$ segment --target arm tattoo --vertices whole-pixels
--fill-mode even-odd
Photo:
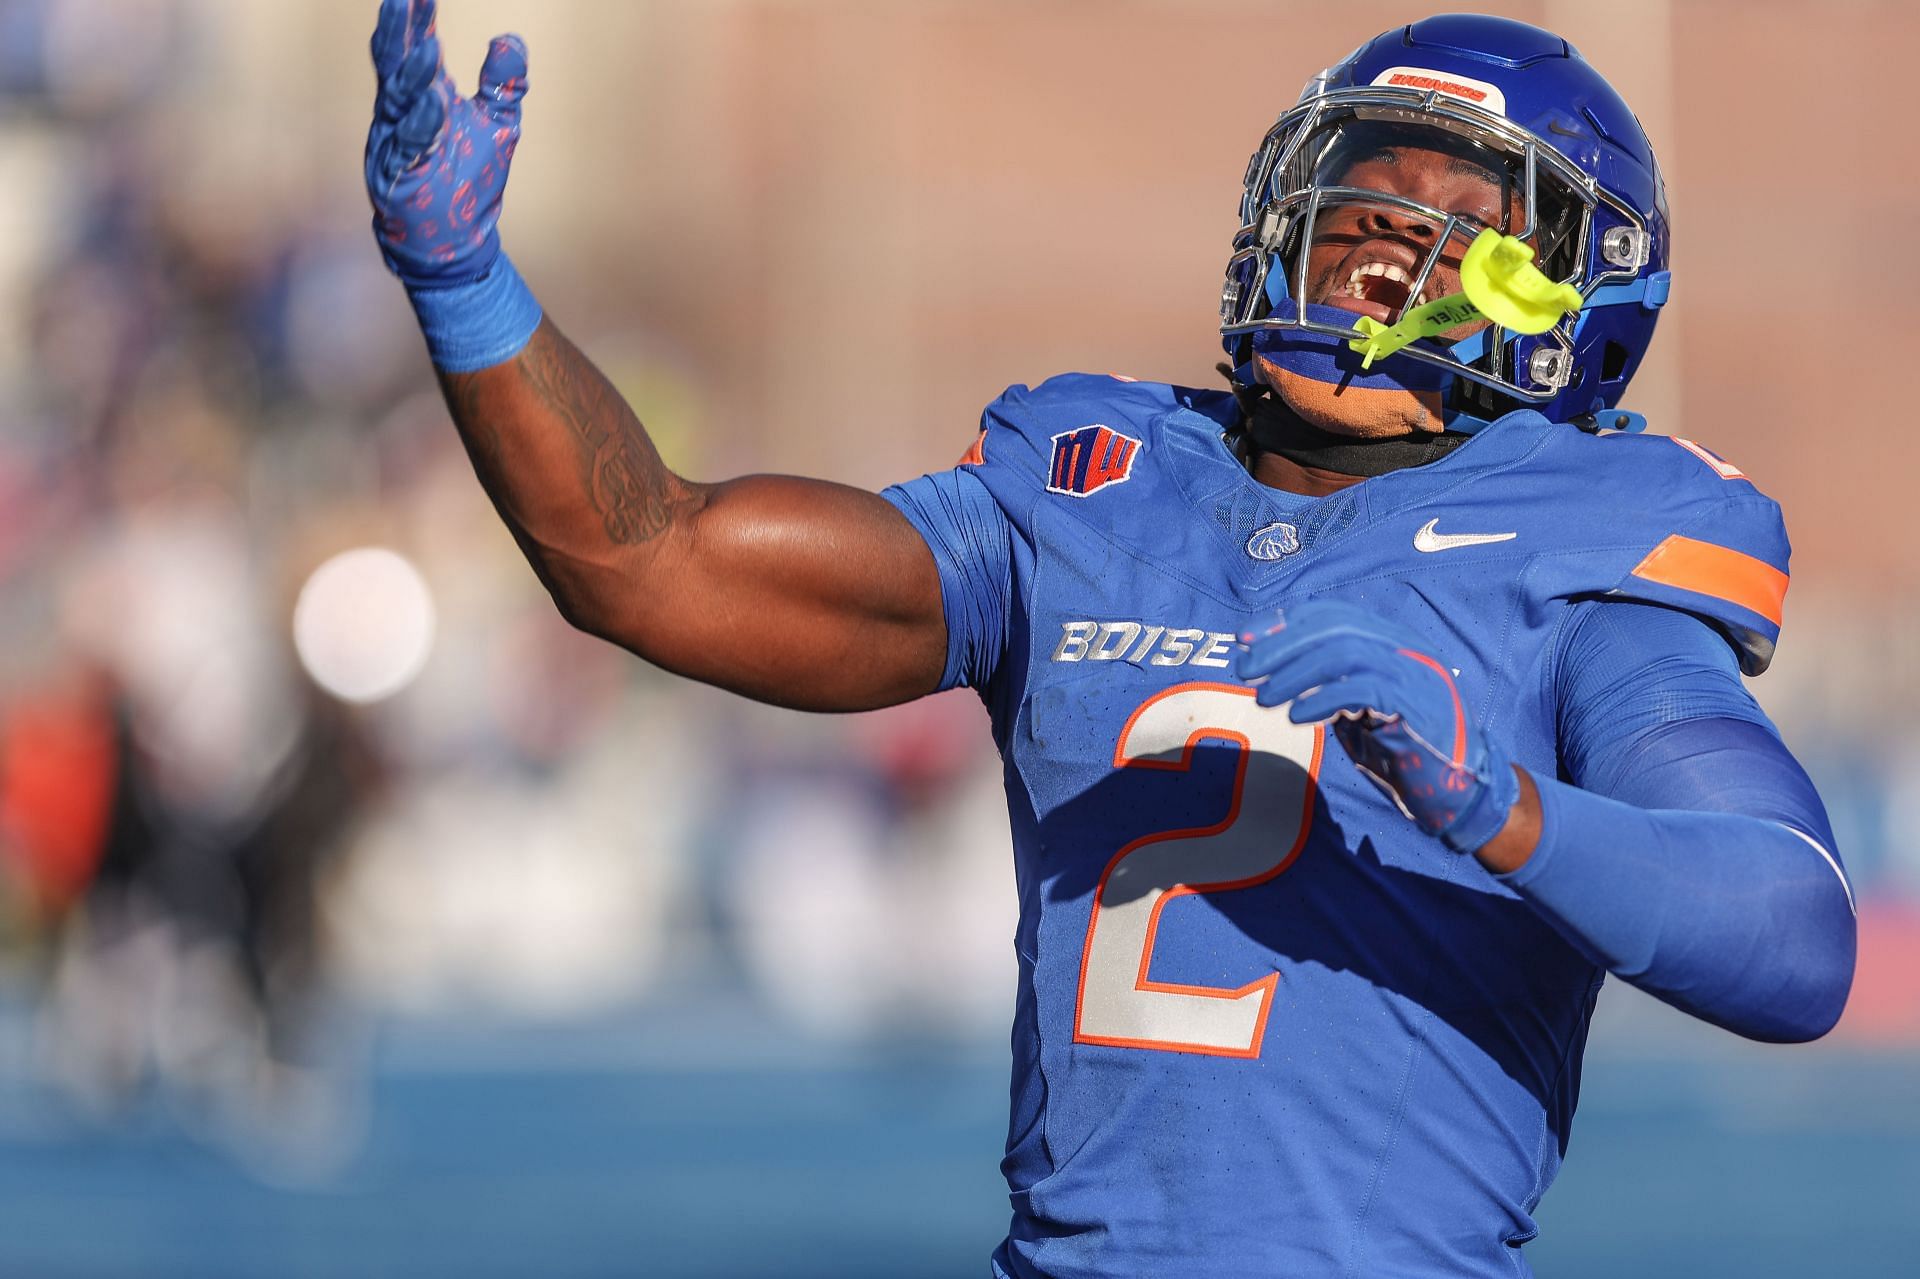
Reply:
[[[542,407],[568,426],[574,440],[587,495],[611,543],[637,546],[658,537],[692,499],[685,486],[666,468],[638,418],[598,370],[564,340],[543,330],[514,361],[514,370]],[[497,468],[500,456],[498,425],[491,421],[472,378],[449,378],[447,392],[479,453]]]

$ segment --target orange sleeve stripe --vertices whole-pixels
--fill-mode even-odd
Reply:
[[[1778,627],[1790,577],[1765,561],[1725,547],[1673,534],[1665,539],[1636,566],[1631,575],[1642,580],[1719,598],[1767,618]]]

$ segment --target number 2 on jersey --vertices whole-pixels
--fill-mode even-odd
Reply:
[[[1152,981],[1149,976],[1162,908],[1179,895],[1233,891],[1264,883],[1288,869],[1308,840],[1324,736],[1321,726],[1292,724],[1283,708],[1260,708],[1250,687],[1199,682],[1177,686],[1152,697],[1134,712],[1119,736],[1114,767],[1190,772],[1196,746],[1209,739],[1238,746],[1231,795],[1225,816],[1210,826],[1152,833],[1125,845],[1107,864],[1096,892],[1082,960],[1074,1039],[1081,1043],[1241,1057],[1258,1057],[1278,976],[1277,972],[1235,989]]]

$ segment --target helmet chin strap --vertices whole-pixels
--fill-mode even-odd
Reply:
[[[1446,369],[1411,359],[1379,359],[1369,367],[1362,354],[1352,349],[1352,337],[1293,329],[1258,329],[1252,336],[1252,352],[1289,372],[1311,380],[1350,388],[1445,393],[1451,386],[1455,375]],[[1353,329],[1356,317],[1349,311],[1324,304],[1309,303],[1305,308],[1305,320],[1342,330]]]
[[[1340,395],[1352,392],[1405,392],[1438,401],[1444,430],[1469,434],[1486,426],[1487,420],[1456,409],[1452,393],[1457,375],[1445,368],[1409,358],[1386,357],[1369,359],[1356,350],[1352,337],[1298,330],[1265,329],[1256,331],[1249,340],[1252,356],[1265,360],[1296,377],[1338,388]],[[1305,307],[1307,320],[1342,329],[1351,328],[1355,317],[1350,311],[1312,302]],[[1252,358],[1232,375],[1245,386],[1260,386],[1263,381]]]

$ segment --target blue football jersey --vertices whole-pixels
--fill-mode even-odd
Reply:
[[[1015,1279],[1137,1275],[1512,1276],[1565,1148],[1589,1017],[1603,973],[1472,858],[1454,855],[1403,818],[1319,726],[1294,724],[1231,677],[1234,637],[1292,601],[1336,597],[1427,637],[1484,729],[1530,771],[1565,778],[1556,734],[1555,640],[1575,604],[1600,597],[1648,601],[1695,612],[1723,632],[1750,674],[1766,667],[1778,632],[1788,549],[1778,507],[1711,452],[1671,438],[1588,434],[1523,411],[1503,418],[1442,459],[1313,500],[1260,485],[1222,439],[1238,410],[1228,394],[1073,374],[1007,392],[986,411],[983,436],[957,469],[887,491],[926,537],[940,565],[951,649],[947,681],[980,690],[1005,762],[1020,909],[1012,1116],[1005,1162],[1015,1219],[994,1266]]]

